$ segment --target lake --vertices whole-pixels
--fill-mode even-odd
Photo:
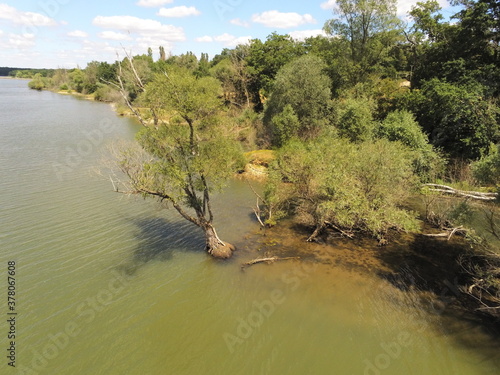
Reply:
[[[308,244],[285,228],[278,235],[265,237],[252,216],[255,199],[245,181],[234,179],[222,195],[215,197],[216,224],[220,237],[239,247],[230,261],[214,260],[203,251],[204,235],[170,209],[161,208],[154,201],[128,197],[114,193],[108,176],[96,173],[110,144],[122,140],[132,140],[139,127],[133,120],[116,116],[111,106],[44,91],[28,90],[27,81],[4,79],[0,81],[0,271],[2,283],[0,344],[3,354],[8,351],[7,279],[8,261],[16,262],[16,369],[9,367],[5,354],[0,362],[1,374],[99,375],[224,374],[429,374],[472,375],[500,373],[499,347],[479,323],[450,314],[445,301],[427,303],[409,290],[398,289],[375,273],[337,262],[319,261],[331,258],[332,251],[355,259],[359,254],[348,248],[333,249],[321,244]],[[260,264],[241,270],[240,264],[281,246],[306,255],[303,260]]]

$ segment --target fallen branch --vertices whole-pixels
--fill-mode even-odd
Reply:
[[[466,191],[455,189],[449,186],[439,184],[427,183],[422,186],[429,187],[429,191],[438,192],[455,195],[462,196],[474,199],[488,201],[493,201],[497,199],[499,193],[489,193],[473,191]]]
[[[341,235],[345,236],[351,239],[355,238],[354,237],[354,235],[343,230],[331,223],[332,222],[325,221],[325,224],[333,229],[334,229],[341,233]]]
[[[276,261],[299,259],[301,258],[299,257],[287,257],[281,258],[275,256],[271,257],[259,258],[243,263],[241,266],[242,271],[245,267],[264,262],[270,264],[275,262]]]
[[[423,234],[424,236],[431,237],[446,237],[448,241],[450,240],[453,235],[457,233],[464,234],[468,231],[461,226],[458,226],[460,227],[446,229],[446,232],[439,233],[435,234]]]
[[[307,242],[313,242],[318,236],[325,227],[329,227],[337,231],[343,236],[353,239],[354,237],[352,233],[349,233],[343,230],[332,223],[328,221],[324,221],[323,223],[317,225],[314,231],[309,237],[306,241]]]

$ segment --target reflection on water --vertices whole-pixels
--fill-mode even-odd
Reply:
[[[498,374],[498,346],[484,331],[480,323],[465,315],[460,316],[446,298],[436,302],[414,271],[428,259],[423,251],[421,259],[408,257],[404,247],[391,254],[362,240],[353,243],[337,241],[337,247],[306,243],[287,226],[268,232],[260,231],[252,216],[253,196],[244,181],[232,180],[226,193],[214,198],[219,235],[239,248],[232,261],[215,261],[204,252],[202,232],[180,219],[173,210],[160,210],[154,201],[122,197],[112,192],[109,181],[87,173],[100,162],[100,150],[115,139],[132,139],[138,127],[133,121],[116,117],[108,106],[45,92],[28,91],[25,81],[1,80],[0,85],[0,181],[1,264],[13,258],[18,262],[19,296],[19,330],[18,357],[21,373],[58,374],[393,374]],[[98,130],[103,118],[113,122],[113,132],[102,132],[102,139],[59,179],[53,163],[65,164],[67,155],[84,141],[88,133]],[[240,263],[264,254],[299,255],[301,260],[254,265],[241,272]],[[3,348],[7,342],[2,334],[0,343]]]

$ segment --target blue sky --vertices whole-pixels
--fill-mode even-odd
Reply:
[[[111,62],[124,56],[124,49],[135,54],[146,53],[148,46],[152,48],[156,59],[159,45],[163,46],[168,53],[177,54],[191,51],[198,55],[206,51],[212,57],[224,48],[230,48],[254,38],[264,39],[273,32],[288,34],[298,39],[319,34],[325,21],[333,17],[332,11],[336,0],[310,0],[306,1],[282,0],[152,0],[25,0],[6,1],[0,0],[0,66],[30,67],[34,68],[83,67],[92,60]],[[417,0],[398,0],[398,13],[402,18]],[[445,0],[439,0],[447,17],[453,13]]]

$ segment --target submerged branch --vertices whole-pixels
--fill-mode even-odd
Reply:
[[[289,260],[300,259],[300,257],[287,257],[281,258],[274,256],[271,257],[259,258],[246,262],[241,265],[241,269],[244,271],[245,267],[264,262],[270,264],[275,262],[276,261]]]

